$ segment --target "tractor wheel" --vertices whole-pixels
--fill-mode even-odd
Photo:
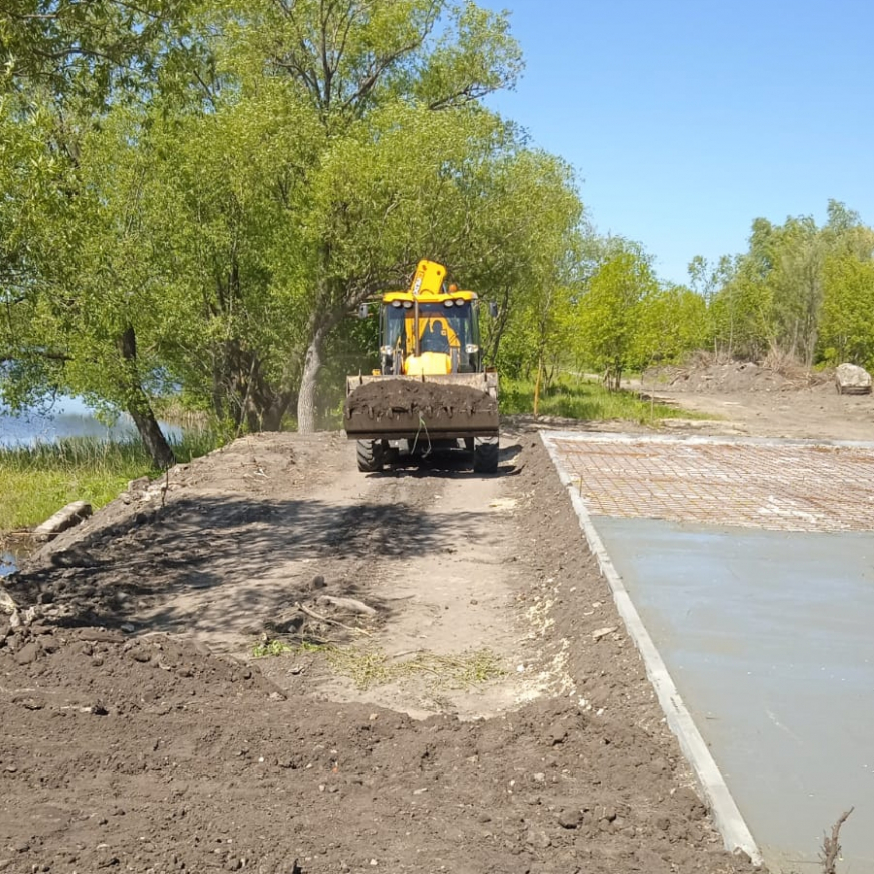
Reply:
[[[473,452],[473,471],[480,473],[497,473],[499,456],[499,441],[497,437],[485,438],[475,438]]]
[[[383,448],[380,441],[360,440],[356,442],[356,452],[357,466],[359,471],[368,473],[382,471],[384,464]]]

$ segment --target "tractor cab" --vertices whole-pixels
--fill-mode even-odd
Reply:
[[[390,292],[384,295],[380,316],[380,373],[413,376],[480,372],[482,368],[478,319],[479,300],[473,291],[460,291],[454,286],[445,284],[445,268],[432,262],[421,261],[410,289],[402,292]]]

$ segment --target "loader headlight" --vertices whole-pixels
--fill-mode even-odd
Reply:
[[[466,354],[471,355],[476,355],[479,351],[479,346],[475,344],[466,344],[465,349]]]
[[[390,345],[380,346],[380,352],[383,356],[388,357],[392,357],[393,353],[393,347]]]
[[[444,301],[444,306],[448,308],[454,307],[455,303],[456,302],[451,299],[448,300]]]
[[[402,306],[406,309],[410,309],[413,307],[413,303],[410,301],[404,301]]]

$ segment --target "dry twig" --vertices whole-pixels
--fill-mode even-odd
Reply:
[[[831,835],[824,835],[821,856],[823,874],[837,874],[836,864],[840,856],[841,846],[839,842],[839,836],[841,827],[853,811],[855,807],[852,807],[843,813],[832,828]]]
[[[319,614],[306,607],[299,602],[295,602],[294,607],[308,616],[318,621],[323,622],[337,626],[351,632],[358,633],[367,636],[373,636],[363,629],[350,626],[338,621]]]

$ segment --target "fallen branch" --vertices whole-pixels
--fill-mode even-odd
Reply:
[[[342,610],[344,609],[354,613],[362,614],[372,616],[377,615],[377,610],[371,606],[357,599],[324,595],[317,599],[319,604],[327,604]]]
[[[338,621],[319,614],[311,610],[298,602],[295,602],[294,607],[313,619],[336,626],[348,631],[361,634],[367,636],[373,636],[363,629],[350,626]]]
[[[831,836],[824,835],[821,856],[823,874],[837,874],[836,864],[840,856],[841,847],[839,841],[840,828],[855,809],[852,807],[843,813],[832,828]]]

